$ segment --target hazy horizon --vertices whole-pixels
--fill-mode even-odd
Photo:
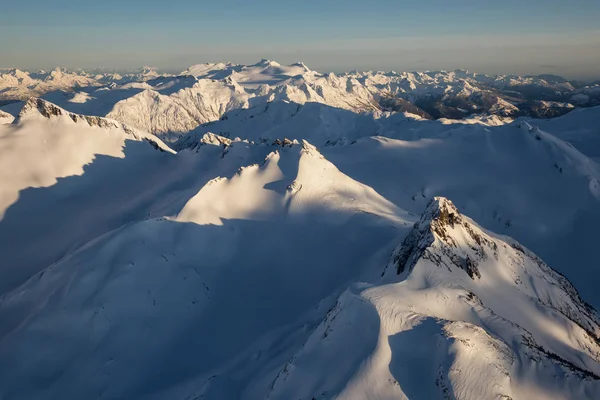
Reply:
[[[302,59],[281,61],[283,60],[264,57],[258,58],[249,58],[236,62],[224,59],[209,60],[203,59],[179,66],[159,67],[155,64],[147,63],[134,64],[124,67],[106,66],[101,63],[93,66],[83,67],[76,65],[65,65],[61,64],[40,66],[31,68],[22,66],[0,65],[0,72],[8,70],[17,69],[31,73],[36,73],[42,71],[48,72],[56,68],[60,68],[69,71],[81,71],[91,73],[99,71],[123,74],[140,72],[145,67],[156,69],[158,73],[177,74],[196,64],[213,63],[229,63],[243,65],[253,65],[264,59],[277,62],[282,65],[290,65],[301,61],[310,69],[322,73],[344,73],[353,71],[416,72],[430,72],[464,70],[470,72],[491,75],[515,75],[524,76],[553,75],[572,80],[578,80],[584,82],[594,82],[600,80],[600,72],[587,75],[574,75],[551,71],[556,66],[548,65],[541,65],[539,72],[529,72],[525,69],[517,68],[520,72],[512,70],[490,70],[467,68],[458,66],[450,68],[403,68],[399,67],[379,68],[372,68],[363,62],[364,68],[349,66],[345,68],[341,67],[333,68],[314,68],[312,64]]]
[[[431,0],[413,4],[406,1],[379,0],[366,4],[356,0],[321,3],[309,0],[299,5],[267,0],[248,3],[232,0],[217,2],[194,2],[190,0],[174,0],[166,4],[160,0],[130,1],[125,4],[112,0],[85,3],[68,0],[49,2],[33,0],[26,4],[14,2],[3,6],[0,18],[0,67],[34,70],[58,67],[89,69],[101,67],[127,71],[147,64],[173,73],[194,64],[209,62],[229,62],[251,65],[264,57],[286,65],[300,60],[316,71],[384,70],[409,71],[465,69],[486,74],[553,74],[572,79],[592,80],[600,78],[600,32],[597,22],[600,17],[600,1],[576,0],[568,4],[558,0],[505,1],[500,4],[473,4],[469,1],[453,1]]]

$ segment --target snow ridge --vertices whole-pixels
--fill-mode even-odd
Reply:
[[[442,197],[435,197],[427,206],[421,218],[393,253],[382,274],[383,277],[388,269],[395,270],[402,280],[410,275],[415,265],[423,259],[439,267],[444,267],[451,271],[455,268],[462,269],[473,280],[481,279],[480,265],[485,262],[490,254],[497,260],[499,249],[497,241],[470,220],[462,215],[451,201]],[[563,295],[559,297],[536,298],[542,303],[555,309],[570,318],[589,333],[591,338],[600,345],[599,319],[595,311],[581,299],[576,289],[567,279],[544,263],[540,258],[511,238],[503,237],[504,241],[523,257],[535,263],[539,274],[545,276],[547,280],[560,289]],[[569,299],[567,304],[556,300],[560,298]]]
[[[103,117],[82,115],[69,112],[49,102],[39,98],[31,97],[25,104],[16,118],[12,123],[17,125],[28,119],[42,117],[47,119],[51,119],[62,116],[70,118],[75,123],[85,122],[88,126],[108,129],[119,129],[136,140],[144,140],[160,151],[174,152],[159,139],[154,136],[130,127],[123,123]]]
[[[570,283],[513,240],[484,231],[467,217],[463,216],[449,200],[439,197],[432,200],[409,234],[393,253],[384,271],[381,284],[357,283],[344,292],[301,349],[290,358],[270,385],[270,399],[283,399],[293,395],[309,398],[425,398],[431,399],[532,398],[594,398],[600,392],[600,319],[595,311],[583,303]],[[315,371],[328,370],[325,375]]]
[[[600,167],[597,162],[598,107],[543,121],[515,117],[530,105],[550,114],[567,110],[575,85],[556,77],[490,77],[463,70],[419,73],[363,72],[320,74],[300,62],[287,66],[265,59],[253,65],[199,64],[176,76],[161,75],[148,66],[129,77],[97,70],[94,74],[61,70],[32,74],[14,70],[0,76],[0,98],[14,88],[38,91],[40,82],[69,82],[73,74],[83,80],[64,89],[3,106],[12,115],[0,117],[0,322],[0,397],[27,399],[52,398],[297,399],[531,399],[600,398],[600,314],[582,300],[569,278],[595,307],[598,303],[595,240],[600,222]],[[520,94],[533,91],[548,93],[532,103],[521,103]],[[590,87],[575,100],[593,102],[594,92]],[[172,150],[152,133],[175,141]]]

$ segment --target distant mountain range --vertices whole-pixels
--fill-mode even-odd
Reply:
[[[300,104],[315,102],[355,112],[377,113],[406,112],[428,119],[461,119],[477,116],[496,116],[503,119],[512,119],[522,116],[545,118],[560,116],[578,107],[588,107],[600,104],[600,84],[585,85],[553,75],[523,76],[504,75],[490,76],[461,70],[432,72],[355,72],[340,74],[322,74],[311,70],[302,63],[283,66],[273,61],[262,60],[256,64],[247,66],[228,63],[194,65],[177,75],[159,74],[156,69],[145,67],[136,72],[122,75],[117,73],[70,71],[58,68],[49,72],[29,73],[15,69],[0,71],[0,101],[25,100],[31,96],[40,96],[72,112],[104,116],[118,120],[157,135],[168,141],[172,141],[203,124],[221,119],[232,110],[259,108],[272,101],[289,101]]]

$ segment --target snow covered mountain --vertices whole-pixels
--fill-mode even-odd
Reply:
[[[411,398],[438,399],[595,398],[600,390],[600,366],[599,319],[595,311],[582,302],[572,285],[533,254],[511,239],[490,234],[459,213],[451,202],[443,198],[435,198],[428,206],[420,220],[393,253],[381,274],[383,283],[358,283],[347,289],[299,351],[292,356],[273,381],[269,398]]]
[[[60,68],[56,68],[50,72],[42,71],[31,74],[27,72],[16,69],[0,71],[0,99],[17,99],[22,100],[32,96],[38,96],[54,90],[68,90],[79,87],[97,86],[98,84],[94,78],[83,74],[70,72]]]
[[[263,165],[244,169],[230,180],[211,181],[172,219],[154,219],[120,228],[33,277],[23,286],[2,298],[3,339],[0,345],[0,360],[6,372],[1,383],[5,396],[23,398],[139,397],[147,398],[406,398],[595,398],[600,391],[599,315],[581,300],[572,285],[525,248],[509,238],[493,235],[460,214],[448,200],[439,197],[431,201],[420,219],[393,252],[387,241],[411,219],[377,194],[342,175],[307,143],[269,154]],[[283,158],[298,164],[298,175],[290,185],[284,186],[293,175],[284,174]],[[385,249],[369,256],[367,247]],[[214,200],[224,194],[227,202],[221,205]],[[264,204],[261,209],[249,209],[247,204]],[[124,353],[125,343],[137,343]],[[373,282],[349,284],[356,279]],[[318,254],[303,251],[319,249]]]
[[[161,76],[154,67],[144,67],[139,71],[134,72],[123,75],[116,73],[87,73],[84,71],[72,71],[58,67],[50,71],[38,71],[33,73],[17,69],[0,69],[0,100],[25,100],[30,97],[35,96],[39,96],[54,91],[65,91],[70,92],[78,90],[80,88],[96,88],[107,84],[112,85],[119,83],[136,82],[141,82]]]
[[[548,120],[540,120],[536,122],[540,127],[559,138],[568,142],[577,148],[581,152],[597,162],[600,162],[600,126],[597,121],[600,121],[600,107],[593,107],[595,108],[575,110],[573,112],[559,118]]]
[[[600,224],[600,167],[591,158],[600,148],[594,140],[599,134],[597,122],[598,108],[584,109],[573,115],[571,127],[566,124],[570,115],[550,120],[521,120],[505,125],[490,125],[483,123],[454,123],[450,121],[429,121],[408,115],[398,114],[377,118],[313,103],[302,105],[272,102],[267,109],[253,109],[230,113],[228,118],[199,128],[172,145],[177,151],[195,148],[216,134],[225,145],[232,140],[245,140],[267,144],[305,139],[318,146],[323,154],[349,176],[372,187],[402,208],[418,214],[433,196],[449,197],[489,229],[515,237],[563,272],[578,270],[572,277],[586,296],[593,296],[600,281],[588,275],[596,266],[594,246],[596,225]],[[569,139],[577,149],[555,137]]]
[[[72,114],[44,100],[32,98],[26,103],[18,117],[12,125],[0,125],[0,177],[3,183],[0,188],[0,252],[3,256],[1,292],[12,287],[13,282],[21,282],[31,276],[29,270],[46,268],[48,260],[56,260],[69,247],[92,239],[100,226],[110,222],[102,219],[102,206],[107,208],[111,218],[115,218],[115,206],[127,207],[127,202],[135,204],[135,197],[128,197],[121,193],[116,194],[125,204],[101,204],[107,200],[106,192],[116,170],[110,169],[93,190],[89,185],[61,190],[49,198],[29,198],[26,189],[55,187],[67,177],[84,175],[90,164],[98,164],[104,158],[121,159],[125,157],[125,150],[135,149],[132,159],[136,159],[138,151],[142,160],[148,159],[149,165],[136,167],[151,170],[160,167],[156,164],[154,153],[174,153],[162,141],[152,135],[128,127],[121,123],[103,118]],[[36,252],[16,252],[12,249],[27,243],[36,248]],[[82,202],[83,208],[75,219],[68,221],[78,208],[71,208],[72,203]],[[51,232],[62,232],[53,240],[47,239]],[[82,222],[87,219],[82,213],[91,215],[90,226]]]
[[[548,107],[581,89],[557,77],[490,77],[466,72],[320,74],[299,63],[287,67],[265,59],[255,65],[199,64],[176,76],[159,75],[151,68],[129,77],[107,72],[79,75],[94,82],[3,106],[0,117],[0,370],[0,399],[162,398],[185,399],[560,399],[600,397],[600,317],[593,307],[600,307],[597,243],[600,220],[599,107],[579,109],[557,118],[516,117],[525,110],[519,98],[533,105],[543,87]],[[451,108],[469,111],[464,119]]]
[[[490,76],[461,70],[432,72],[356,72],[339,74],[314,72],[301,62],[286,66],[266,59],[252,65],[242,65],[227,63],[193,65],[176,76],[160,74],[150,67],[126,75],[104,72],[93,73],[73,72],[57,69],[49,73],[30,74],[19,70],[10,70],[0,75],[0,99],[23,100],[30,96],[40,96],[72,112],[110,117],[171,141],[203,124],[225,118],[228,112],[263,107],[272,101],[286,101],[300,104],[314,102],[359,113],[407,112],[429,119],[461,119],[476,115],[492,115],[504,118],[526,116],[547,118],[562,115],[575,108],[598,105],[597,88],[550,75],[532,76]]]

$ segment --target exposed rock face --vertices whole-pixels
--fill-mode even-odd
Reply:
[[[508,252],[511,267],[519,274],[520,266],[527,262],[536,266],[535,274],[544,276],[546,281],[560,289],[562,299],[551,297],[538,296],[537,302],[554,309],[578,324],[596,344],[600,344],[600,337],[598,333],[598,320],[596,311],[583,301],[575,288],[568,279],[548,266],[544,261],[517,242],[507,237],[500,240],[494,238],[460,213],[451,201],[442,197],[435,197],[427,206],[422,216],[402,242],[394,251],[382,274],[383,275],[390,269],[395,268],[397,274],[406,278],[420,260],[426,260],[439,267],[444,267],[450,272],[454,272],[457,268],[463,270],[475,282],[483,276],[479,266],[491,257],[498,263],[500,251]],[[514,280],[517,286],[521,286],[524,278],[517,275]]]
[[[46,118],[50,118],[54,116],[58,116],[63,115],[63,110],[66,114],[66,111],[65,111],[51,103],[50,103],[39,98],[32,97],[26,102],[18,116],[17,119],[18,120],[27,116],[30,115],[33,110],[37,110],[40,114]]]
[[[480,273],[478,269],[478,263],[487,257],[484,246],[490,249],[495,254],[497,250],[496,244],[480,235],[476,232],[476,228],[463,218],[451,201],[444,198],[436,197],[430,202],[421,218],[394,253],[390,262],[395,266],[398,275],[406,271],[409,273],[420,258],[431,260],[438,266],[455,267],[462,269],[473,279],[480,278]],[[470,241],[469,245],[475,254],[459,254],[459,246],[450,231],[462,229]],[[431,251],[431,247],[440,251]]]
[[[435,398],[446,399],[597,398],[600,391],[600,344],[598,340],[600,329],[598,314],[581,300],[570,283],[513,239],[488,232],[460,213],[448,199],[438,197],[431,201],[419,221],[389,260],[381,284],[357,283],[343,293],[302,348],[287,360],[271,385],[270,398],[313,397],[315,393],[339,393],[335,398]],[[523,391],[519,375],[527,370],[527,389]],[[421,371],[414,375],[420,386],[411,386],[413,380],[404,378],[416,371]],[[315,365],[324,366],[325,373],[315,372]]]
[[[0,124],[6,124],[11,123],[14,119],[14,117],[12,115],[0,110]]]
[[[298,143],[296,140],[295,142],[287,138],[281,139],[278,138],[274,140],[272,144],[273,145],[284,147],[286,146],[290,147],[295,144],[299,144]]]
[[[228,146],[232,143],[232,140],[228,138],[218,135],[211,133],[206,133],[200,140],[200,144],[210,144]]]

